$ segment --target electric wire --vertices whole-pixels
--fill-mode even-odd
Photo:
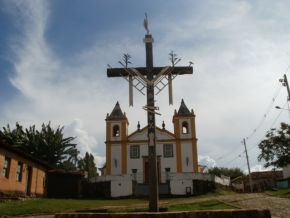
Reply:
[[[283,111],[281,109],[278,114],[270,126],[269,130],[270,129],[272,129],[281,115]],[[256,143],[247,150],[249,151],[256,147],[257,145],[258,147],[258,144],[262,141],[265,136],[263,135],[260,139],[259,141],[258,139],[258,143]],[[285,107],[287,103],[288,102],[286,102],[283,107]]]
[[[281,91],[282,86],[280,84],[276,89],[274,93],[274,97],[272,98],[270,103],[268,107],[267,108],[266,112],[264,113],[262,118],[256,127],[246,138],[246,140],[248,140],[253,137],[256,133],[262,126],[264,122],[268,116],[277,98]]]
[[[282,86],[280,84],[275,90],[275,91],[270,103],[269,104],[261,120],[258,124],[256,128],[253,130],[251,134],[246,137],[247,140],[251,138],[261,127],[273,107],[273,105],[275,102],[277,98],[281,91]],[[241,146],[239,145],[240,146],[233,147],[233,149],[229,150],[231,151],[225,154],[227,155],[222,155],[217,158],[217,162],[219,160],[228,159],[224,157],[229,157],[229,155],[233,153],[238,148]],[[233,159],[232,159],[224,164],[222,165],[226,165],[232,162],[238,158],[244,151],[243,152],[239,154]],[[288,69],[290,66],[290,64],[289,66]]]

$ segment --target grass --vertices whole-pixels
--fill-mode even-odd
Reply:
[[[60,212],[70,212],[78,210],[86,210],[102,208],[106,207],[110,208],[119,207],[125,207],[128,205],[132,205],[140,203],[146,203],[146,200],[134,199],[110,200],[88,200],[66,199],[32,199],[34,200],[16,201],[12,201],[4,202],[0,203],[0,218],[2,214],[3,215],[14,216],[18,215],[35,214],[52,214]]]
[[[106,199],[92,199],[88,200],[68,199],[47,199],[30,199],[22,201],[14,201],[0,202],[0,215],[12,216],[34,214],[51,214],[63,212],[71,212],[81,210],[86,211],[102,209],[106,209],[110,212],[122,212],[147,211],[148,201],[147,199],[116,199],[112,200]],[[218,190],[215,192],[199,196],[184,197],[176,198],[168,198],[160,200],[160,207],[167,207],[169,211],[186,210],[220,209],[233,208],[225,204],[215,200],[214,201],[210,199],[216,196],[221,195],[225,195],[232,194],[232,192]]]
[[[268,191],[267,193],[273,196],[277,197],[281,197],[290,198],[290,190],[289,188],[287,189],[280,189],[273,191]]]
[[[203,210],[207,210],[224,209],[235,209],[235,208],[222,202],[215,200],[210,200],[202,202],[187,204],[178,204],[169,206],[169,211],[186,211]]]
[[[113,213],[118,212],[128,212],[143,211],[147,211],[148,200],[133,199],[113,200],[84,200],[62,199],[34,199],[36,200],[14,201],[4,202],[0,203],[0,215],[12,216],[34,214],[52,214],[60,212],[71,212],[79,210],[88,211],[104,208],[108,209],[108,211]],[[225,209],[232,208],[232,207],[221,202],[214,200],[207,200],[202,202],[188,203],[181,203],[182,197],[175,200],[177,204],[173,204],[173,199],[169,204],[168,202],[162,203],[167,205],[169,211],[179,211],[202,210]]]

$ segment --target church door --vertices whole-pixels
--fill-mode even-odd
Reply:
[[[144,182],[145,184],[149,184],[149,165],[148,158],[145,159],[144,157],[143,165],[144,163],[143,167],[144,165]],[[160,160],[158,157],[157,164],[157,170],[158,180],[159,184],[161,182],[161,178],[160,175],[161,177],[160,164]]]

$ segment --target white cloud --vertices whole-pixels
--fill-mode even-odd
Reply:
[[[182,64],[187,65],[187,59],[195,62],[193,76],[181,76],[174,80],[174,106],[168,106],[167,90],[155,97],[162,116],[155,119],[158,126],[165,120],[167,130],[173,130],[171,122],[174,110],[178,108],[182,97],[188,107],[194,109],[196,117],[199,156],[201,161],[213,166],[216,164],[214,159],[233,150],[226,158],[231,159],[244,150],[240,142],[242,138],[247,136],[259,123],[278,83],[277,80],[289,64],[290,54],[290,31],[286,28],[289,19],[288,10],[279,3],[273,3],[273,11],[262,5],[241,1],[231,3],[222,1],[216,2],[205,2],[195,14],[190,10],[195,4],[189,5],[185,13],[173,20],[165,12],[155,17],[156,21],[151,21],[155,40],[154,55],[156,65],[167,64],[167,55],[171,49],[184,58]],[[145,98],[136,91],[134,95],[134,108],[128,108],[127,85],[126,80],[106,78],[106,63],[116,66],[118,59],[124,51],[132,54],[134,64],[141,66],[144,62],[144,45],[137,40],[143,38],[125,31],[120,34],[113,31],[106,33],[90,47],[64,60],[57,56],[46,40],[45,35],[50,23],[50,9],[47,1],[29,0],[8,2],[18,24],[20,35],[13,37],[11,47],[15,55],[11,61],[15,67],[11,82],[19,91],[19,95],[2,107],[2,126],[18,121],[25,125],[39,124],[50,121],[55,125],[69,124],[66,129],[69,133],[77,135],[82,152],[92,151],[102,163],[105,152],[105,117],[112,109],[118,99],[122,108],[128,115],[131,131],[135,130],[138,119],[144,127],[146,121],[146,112],[141,109],[145,104]],[[251,159],[255,159],[258,151],[256,144],[270,126],[277,113],[273,112],[261,130],[248,142],[250,147],[256,146],[249,153]],[[244,165],[244,159],[238,158],[231,165]],[[281,95],[277,105],[285,100],[285,95]]]
[[[216,166],[216,161],[210,157],[206,155],[205,156],[201,155],[198,155],[198,160],[199,164],[207,166],[208,168],[212,168]]]
[[[273,167],[269,167],[265,168],[262,164],[256,164],[258,165],[251,166],[251,172],[258,172],[269,171],[273,170]],[[248,170],[244,170],[245,174],[248,174]]]

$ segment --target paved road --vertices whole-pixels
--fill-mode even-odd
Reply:
[[[273,197],[263,193],[256,193],[252,194],[236,194],[216,197],[216,199],[240,208],[252,208],[265,209],[269,209],[273,218],[290,218],[290,199],[284,198]]]

